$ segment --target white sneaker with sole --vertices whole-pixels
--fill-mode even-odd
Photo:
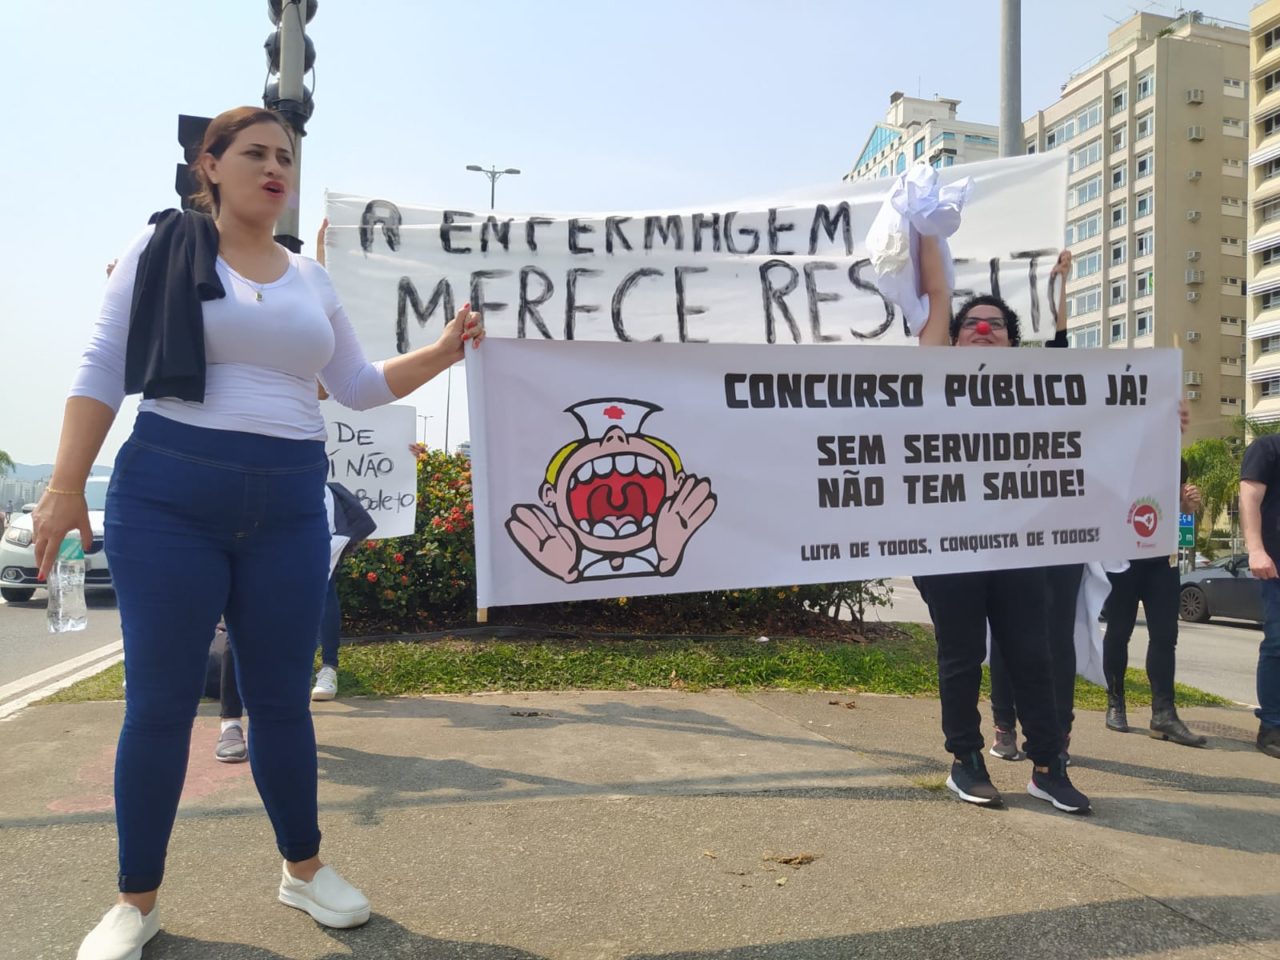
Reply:
[[[317,922],[332,928],[349,928],[359,926],[368,921],[370,914],[370,904],[361,892],[346,881],[331,867],[323,866],[308,884],[292,876],[285,864],[279,891],[280,902],[308,913]]]
[[[330,666],[324,665],[319,669],[311,695],[312,701],[326,701],[335,699],[337,690],[337,670]]]
[[[143,946],[154,937],[161,927],[158,906],[144,917],[137,907],[118,904],[107,912],[101,921],[82,941],[77,954],[77,960],[140,960]]]

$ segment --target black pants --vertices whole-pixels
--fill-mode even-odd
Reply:
[[[915,580],[930,610],[937,640],[940,691],[945,749],[959,757],[982,749],[981,719],[978,707],[988,622],[991,627],[993,647],[1000,650],[1013,683],[1015,704],[1025,732],[1027,753],[1037,765],[1047,765],[1059,755],[1063,745],[1056,709],[1047,631],[1048,586],[1044,568],[924,576]]]
[[[1146,669],[1151,686],[1153,710],[1174,708],[1174,686],[1180,586],[1179,570],[1169,563],[1168,556],[1132,560],[1126,572],[1109,574],[1112,588],[1105,607],[1106,627],[1104,638],[1103,665],[1109,694],[1123,698],[1125,672],[1128,665],[1128,646],[1135,624],[1139,600],[1143,604],[1149,636]]]
[[[242,719],[244,715],[244,710],[239,691],[235,670],[235,662],[233,648],[228,644],[222,659],[220,689],[220,716],[222,720]]]
[[[1070,564],[1045,568],[1048,590],[1048,638],[1058,723],[1065,739],[1070,735],[1074,718],[1073,707],[1076,675],[1075,624],[1078,594],[1083,572],[1083,564]],[[992,719],[999,728],[1011,731],[1015,729],[1017,717],[1014,701],[1014,686],[1002,654],[997,646],[992,647],[990,661]]]

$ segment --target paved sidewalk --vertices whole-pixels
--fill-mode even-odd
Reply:
[[[1280,763],[1252,749],[1255,721],[1245,710],[1191,709],[1183,716],[1213,739],[1204,752],[1104,730],[1100,714],[1081,714],[1073,744],[1075,781],[1094,798],[1096,813],[1086,818],[1064,816],[1024,794],[1029,765],[989,761],[1009,809],[981,810],[955,801],[941,786],[946,774],[936,701],[822,694],[690,694],[662,691],[354,700],[317,705],[324,855],[371,896],[375,917],[359,931],[328,931],[274,901],[280,865],[247,766],[215,764],[216,711],[203,707],[162,899],[164,928],[143,957],[242,960],[369,958],[620,960],[816,960],[820,958],[1280,958]],[[111,811],[111,775],[120,703],[33,707],[5,725],[0,781],[0,958],[66,958],[112,900],[115,837]],[[777,861],[803,855],[816,858],[800,866]]]

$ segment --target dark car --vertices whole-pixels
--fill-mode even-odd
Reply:
[[[1250,573],[1247,554],[1238,554],[1222,558],[1182,576],[1179,611],[1180,619],[1196,622],[1205,622],[1214,616],[1245,620],[1261,623],[1263,619],[1261,583]]]

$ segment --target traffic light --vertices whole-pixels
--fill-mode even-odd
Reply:
[[[278,26],[282,15],[282,7],[286,1],[293,5],[297,4],[299,0],[268,0],[268,13],[272,24]],[[315,15],[318,5],[318,0],[306,0],[305,17],[305,22],[309,24]]]
[[[305,126],[315,109],[311,91],[302,81],[303,76],[314,68],[315,50],[313,42],[305,33],[305,24],[310,23],[318,8],[318,0],[268,0],[268,15],[276,29],[264,42],[269,77],[274,76],[278,78],[265,86],[263,93],[263,106],[280,114],[299,136],[305,136]],[[297,63],[288,64],[290,75],[284,85],[285,89],[301,90],[301,99],[281,97],[281,83],[282,51],[285,45],[284,35],[287,30],[295,39],[300,34],[303,42],[301,71]]]
[[[283,100],[279,96],[279,81],[272,81],[264,87],[263,99],[264,105],[269,109],[281,114],[289,121],[291,126],[301,134],[305,134],[305,122],[311,118],[314,110],[314,103],[310,89],[303,85],[303,100],[300,109],[296,101]]]
[[[178,115],[178,140],[183,149],[185,162],[177,164],[175,178],[175,189],[181,198],[181,206],[184,210],[192,208],[190,197],[196,190],[196,185],[191,173],[191,167],[199,156],[206,130],[212,118],[187,115]]]
[[[269,73],[275,75],[279,73],[280,67],[280,34],[278,30],[267,38],[264,44],[267,60]],[[305,37],[304,73],[310,72],[314,66],[315,56],[314,44],[310,37]]]

